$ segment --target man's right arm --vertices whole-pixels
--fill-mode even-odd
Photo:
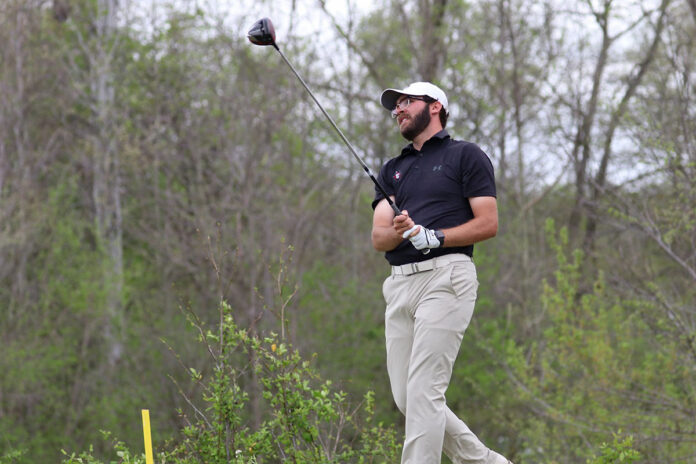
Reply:
[[[407,227],[412,226],[413,221],[406,215],[400,215],[398,228],[395,223],[395,213],[389,204],[386,199],[382,199],[375,208],[373,218],[372,239],[372,243],[375,250],[384,252],[393,250],[404,240],[401,233],[397,230],[406,230]]]

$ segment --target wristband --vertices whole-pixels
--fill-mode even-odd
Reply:
[[[440,243],[439,248],[443,248],[444,246],[445,239],[445,235],[443,231],[438,229],[439,230],[435,230],[435,237],[437,238]]]

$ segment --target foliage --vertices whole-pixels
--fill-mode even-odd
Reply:
[[[102,431],[102,436],[105,441],[111,442],[115,456],[118,458],[118,461],[109,461],[105,462],[99,459],[94,456],[94,448],[90,445],[89,450],[76,454],[75,452],[69,453],[62,449],[61,451],[64,457],[62,461],[65,464],[116,464],[145,464],[146,460],[144,455],[134,454],[130,450],[122,441],[112,438],[110,432]],[[166,463],[166,457],[163,453],[155,457],[156,461],[160,463]]]
[[[633,437],[629,436],[622,439],[618,434],[614,434],[614,438],[612,443],[602,443],[600,446],[600,456],[599,456],[587,461],[590,464],[607,464],[630,463],[637,461],[641,457],[640,453],[632,448],[633,444]]]
[[[234,457],[237,462],[251,462],[256,458],[294,462],[392,462],[399,450],[394,430],[372,423],[374,404],[372,394],[368,393],[363,404],[355,408],[350,407],[345,393],[333,390],[330,381],[323,381],[309,361],[303,359],[297,350],[275,334],[264,337],[255,336],[237,326],[233,318],[230,306],[223,302],[220,309],[222,324],[219,331],[204,331],[198,326],[215,364],[212,376],[203,388],[203,398],[207,405],[184,430],[184,439],[171,454],[176,462],[227,462]],[[243,388],[244,372],[250,369],[257,374],[267,409],[264,420],[255,431],[244,418],[249,395]],[[192,369],[192,380],[199,382],[205,382],[200,373]]]
[[[374,171],[405,143],[378,101],[380,90],[427,78],[443,86],[450,101],[449,134],[480,144],[496,168],[500,225],[498,237],[475,248],[480,285],[475,317],[468,329],[446,398],[484,442],[517,463],[583,463],[590,459],[615,459],[630,447],[642,456],[623,455],[640,463],[693,461],[696,390],[696,160],[693,80],[696,50],[693,2],[659,1],[638,9],[632,0],[537,2],[533,0],[383,0],[364,8],[361,2],[291,2],[246,2],[243,7],[214,9],[224,2],[155,2],[150,9],[135,1],[85,0],[3,0],[0,4],[0,306],[0,463],[56,462],[65,450],[94,449],[70,458],[106,462],[142,438],[136,425],[143,403],[157,412],[157,433],[182,445],[184,420],[196,436],[218,439],[186,398],[213,424],[221,413],[199,395],[229,405],[219,382],[233,374],[206,356],[207,347],[190,339],[179,305],[197,309],[201,328],[219,320],[219,301],[235,302],[234,322],[260,343],[256,358],[239,346],[229,352],[239,393],[244,404],[237,411],[247,438],[273,423],[284,453],[316,457],[316,444],[336,437],[331,425],[353,415],[347,401],[374,390],[374,401],[363,401],[364,420],[342,424],[348,450],[391,445],[379,423],[399,425],[402,417],[392,402],[384,363],[382,281],[389,268],[369,242],[373,188],[283,61],[269,48],[250,47],[243,33],[270,6],[283,50]],[[290,244],[295,251],[287,270],[299,284],[295,299],[276,305],[273,261]],[[281,331],[274,344],[286,346],[285,365],[261,356],[268,330]],[[276,395],[282,387],[294,409],[276,418]],[[204,377],[181,394],[190,376],[189,366]],[[307,376],[308,386],[287,387],[295,374]],[[114,430],[120,441],[100,439],[99,428]],[[176,340],[176,360],[158,340]]]
[[[189,368],[192,381],[200,385],[205,406],[199,409],[192,398],[185,398],[196,413],[181,433],[181,439],[161,455],[161,462],[186,463],[253,463],[257,460],[308,463],[370,463],[393,462],[400,455],[400,445],[395,430],[374,421],[374,395],[369,391],[360,405],[351,408],[345,393],[333,390],[331,381],[322,381],[309,361],[302,359],[298,351],[274,334],[264,337],[255,336],[235,324],[229,304],[222,302],[220,308],[222,325],[214,330],[205,330],[198,321],[192,320],[214,363],[213,373],[207,378],[194,368]],[[264,421],[255,429],[250,427],[246,410],[250,396],[244,385],[245,374],[250,368],[257,373],[267,407]],[[122,464],[141,463],[142,459],[133,455],[123,443],[117,441],[113,447]],[[65,453],[64,464],[99,463],[91,450],[78,455]]]
[[[10,450],[2,455],[0,458],[0,464],[11,464],[20,462],[21,457],[27,453],[23,450]]]
[[[383,278],[372,278],[347,271],[345,265],[353,265],[352,261],[341,265],[318,262],[304,273],[298,296],[298,314],[302,314],[298,329],[313,336],[297,340],[300,350],[307,353],[320,353],[316,360],[318,369],[327,377],[332,379],[344,390],[352,396],[361,396],[364,391],[374,391],[377,398],[390,399],[391,395],[386,368],[386,352],[384,348],[382,289]],[[389,401],[380,401],[375,412],[380,420],[397,423],[402,415]]]
[[[640,317],[641,312],[651,310],[651,305],[639,300],[624,300],[610,290],[601,271],[590,287],[582,274],[583,253],[577,250],[568,254],[568,236],[565,228],[556,233],[554,222],[549,220],[547,226],[550,247],[556,252],[558,265],[553,281],[544,281],[541,301],[546,320],[542,336],[535,340],[509,347],[507,363],[514,374],[518,392],[538,417],[523,434],[533,438],[539,449],[539,457],[565,455],[580,459],[588,459],[594,443],[617,430],[626,430],[632,436],[652,436],[672,433],[685,418],[680,414],[667,414],[662,402],[688,402],[692,391],[683,384],[691,375],[688,370],[670,361],[678,358],[678,341],[660,338],[661,349],[652,349],[655,335]],[[671,453],[686,455],[690,441],[657,444],[649,439],[634,441],[628,439],[601,446],[603,463],[614,458],[638,460],[640,455],[655,463]]]

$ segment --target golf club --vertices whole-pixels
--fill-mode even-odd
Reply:
[[[354,148],[337,125],[318,100],[305,82],[277,45],[275,39],[275,31],[272,23],[269,18],[262,18],[255,23],[249,31],[247,35],[250,42],[256,45],[263,46],[272,45],[278,52],[285,62],[290,68],[328,120],[331,124],[354,157],[360,164],[380,192],[388,202],[396,216],[401,215],[401,211],[379,183],[369,168],[357,153]],[[423,249],[423,254],[429,253],[430,249]]]

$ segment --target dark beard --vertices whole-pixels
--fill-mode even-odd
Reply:
[[[429,106],[430,105],[426,104],[422,111],[416,114],[402,131],[401,133],[403,137],[407,140],[411,141],[426,129],[430,122]]]

